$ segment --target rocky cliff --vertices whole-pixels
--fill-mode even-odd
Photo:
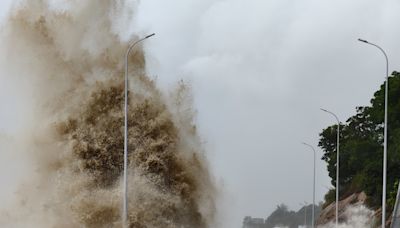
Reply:
[[[373,227],[380,227],[381,213],[381,209],[375,210],[371,210],[366,207],[365,204],[367,198],[366,193],[363,192],[359,193],[354,193],[346,198],[339,201],[339,223],[343,223],[351,227],[359,227],[363,224],[362,226]],[[320,226],[324,225],[335,224],[335,201],[326,207],[322,210],[320,215],[316,222],[316,225]],[[390,227],[391,215],[387,220],[386,227]]]

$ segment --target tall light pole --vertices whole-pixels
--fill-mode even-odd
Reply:
[[[300,203],[300,205],[304,207],[305,212],[304,225],[305,228],[307,227],[307,202],[304,202],[304,204]]]
[[[315,218],[315,181],[316,177],[315,179],[316,160],[316,152],[313,146],[309,144],[303,142],[302,144],[303,144],[309,147],[313,150],[314,154],[313,169],[313,197],[312,214],[312,228],[314,228]]]
[[[387,169],[387,117],[388,111],[387,113],[388,107],[388,86],[389,80],[388,82],[389,72],[389,63],[387,55],[385,51],[379,46],[373,43],[368,42],[367,40],[359,39],[358,38],[359,41],[373,46],[379,49],[383,54],[385,58],[386,62],[386,66],[385,85],[385,91],[384,122],[384,146],[383,167],[383,177],[382,198],[382,223],[381,227],[383,228],[385,227],[386,213],[386,191]]]
[[[340,139],[340,121],[336,114],[335,114],[332,112],[321,108],[321,110],[330,114],[333,116],[334,116],[337,121],[337,153],[336,160],[337,158],[336,167],[336,212],[335,210],[336,218],[336,227],[338,227],[338,217],[339,199],[339,163],[340,165],[339,158]]]
[[[156,35],[153,33],[131,44],[128,48],[126,52],[125,59],[125,86],[124,91],[125,95],[124,108],[124,162],[123,183],[124,187],[123,192],[123,210],[122,219],[123,225],[124,227],[128,227],[127,217],[128,213],[127,206],[128,202],[127,191],[128,193],[127,184],[127,180],[128,158],[128,114],[127,116],[128,108],[128,58],[130,53],[134,46],[142,41]]]

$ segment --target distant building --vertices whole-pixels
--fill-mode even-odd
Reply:
[[[243,224],[243,228],[266,228],[265,220],[262,218],[253,218],[249,216],[246,216],[244,219]]]

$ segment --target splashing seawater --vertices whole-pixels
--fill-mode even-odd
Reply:
[[[21,3],[14,9],[2,32],[3,53],[8,56],[2,60],[7,69],[7,76],[25,82],[34,107],[26,113],[32,121],[23,128],[23,139],[22,153],[27,153],[34,162],[35,168],[28,181],[17,193],[18,202],[12,207],[0,208],[0,227],[121,227],[121,211],[122,207],[121,176],[123,160],[123,59],[127,43],[121,37],[120,31],[134,15],[135,6],[131,6],[132,11],[123,10],[128,6],[126,1],[63,1],[29,0]],[[163,97],[154,84],[145,74],[144,52],[138,47],[130,59],[131,72],[129,102],[129,206],[128,219],[131,227],[196,228],[210,227],[215,212],[214,197],[215,190],[190,111],[190,97],[184,84],[180,84],[171,96]]]
[[[344,215],[340,216],[346,220],[338,224],[338,228],[371,228],[375,227],[374,211],[373,211],[369,209],[363,205],[357,205],[353,206],[349,206],[344,212]],[[322,226],[318,226],[318,227],[325,228],[335,228],[336,226],[334,221]]]

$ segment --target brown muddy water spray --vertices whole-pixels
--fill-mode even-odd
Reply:
[[[82,227],[121,227],[123,148],[123,70],[124,56],[128,43],[120,36],[135,14],[135,7],[124,1],[98,0],[70,1],[30,0],[20,2],[13,10],[1,30],[2,53],[2,66],[8,68],[6,77],[13,77],[27,88],[32,108],[27,114],[31,123],[23,128],[24,135],[18,140],[20,151],[33,161],[34,170],[17,193],[17,202],[11,207],[0,209],[0,227],[55,227],[59,228]],[[185,84],[178,84],[170,95],[164,96],[158,91],[153,81],[146,76],[143,50],[138,45],[130,59],[129,130],[129,190],[128,219],[131,228],[201,228],[212,227],[215,211],[215,189],[193,121],[190,94]]]

